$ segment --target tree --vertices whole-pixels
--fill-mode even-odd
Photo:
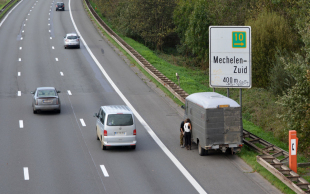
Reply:
[[[292,50],[290,49],[295,48],[298,42],[297,40],[297,36],[293,34],[291,28],[283,17],[275,13],[263,11],[256,19],[251,19],[247,21],[245,25],[250,26],[252,32],[251,36],[252,40],[252,66],[253,86],[260,87],[267,87],[269,83],[269,74],[272,67],[274,63],[277,50],[282,51],[285,49]]]

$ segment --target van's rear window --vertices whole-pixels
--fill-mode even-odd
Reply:
[[[108,116],[107,121],[107,125],[110,126],[126,126],[133,125],[133,119],[131,114],[111,114],[109,115]]]

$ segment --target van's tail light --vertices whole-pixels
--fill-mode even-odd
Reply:
[[[107,136],[107,130],[104,130],[104,136]]]
[[[136,129],[133,130],[133,135],[136,135]]]

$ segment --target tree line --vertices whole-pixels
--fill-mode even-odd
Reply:
[[[297,130],[300,139],[299,144],[302,149],[310,148],[310,96],[310,67],[309,63],[310,57],[310,1],[306,0],[92,0],[105,18],[121,33],[143,43],[152,49],[161,51],[168,47],[176,48],[179,54],[189,58],[195,59],[193,65],[198,68],[204,64],[208,67],[209,41],[209,25],[238,26],[251,26],[252,34],[252,82],[254,87],[260,87],[268,89],[278,97],[277,103],[284,107],[284,112],[279,114],[279,118],[288,125],[284,132],[291,130]]]

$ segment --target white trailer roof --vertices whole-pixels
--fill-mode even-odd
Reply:
[[[202,92],[200,93],[196,93],[192,94],[187,97],[186,96],[186,100],[190,101],[206,109],[213,108],[218,108],[219,105],[228,105],[231,107],[240,107],[240,105],[235,101],[227,97],[215,92]]]

